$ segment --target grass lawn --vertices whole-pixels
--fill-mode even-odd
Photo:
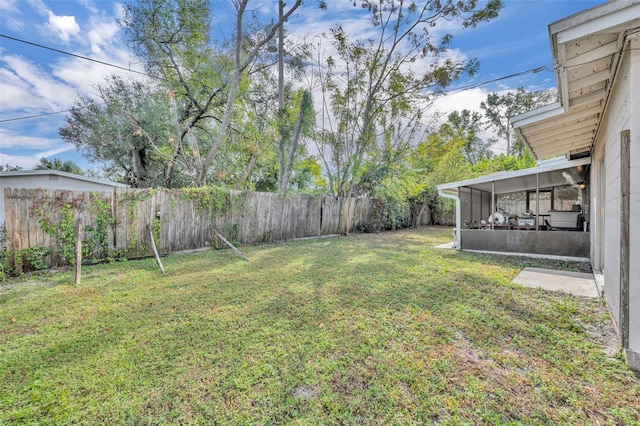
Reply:
[[[509,282],[525,266],[550,266],[548,262],[438,250],[431,247],[451,239],[451,228],[434,228],[425,230],[363,235],[242,248],[252,262],[241,261],[230,249],[172,256],[162,259],[168,274],[162,275],[152,259],[84,267],[82,285],[74,286],[71,271],[0,282],[0,424],[7,424],[433,424],[638,424],[640,420],[640,380],[626,368],[619,352],[612,354],[604,350],[613,330],[604,302],[519,287]],[[565,263],[551,266],[569,268],[575,265]]]

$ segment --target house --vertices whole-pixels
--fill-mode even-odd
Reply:
[[[126,185],[106,180],[97,179],[55,170],[31,170],[27,171],[20,171],[0,172],[0,225],[4,224],[5,220],[4,188],[21,189],[54,189],[84,191],[89,191],[112,192],[115,187],[129,187]]]
[[[537,159],[542,160],[560,156],[565,159],[541,163],[534,169],[501,174],[438,186],[441,194],[456,199],[457,219],[456,247],[464,249],[482,247],[488,250],[568,255],[588,258],[599,282],[603,282],[603,293],[618,331],[618,336],[629,366],[640,371],[640,0],[614,0],[550,24],[549,31],[559,96],[557,102],[512,118],[514,129]],[[513,202],[507,195],[521,190],[529,208],[525,216],[498,221],[499,204]],[[543,206],[544,198],[554,198],[561,187],[577,190],[576,204],[570,209],[555,209],[553,205]],[[477,225],[488,229],[464,229],[463,214],[473,223],[476,218],[486,221]],[[566,248],[554,250],[557,243]],[[553,218],[563,226],[555,227]],[[496,212],[489,222],[490,212]]]

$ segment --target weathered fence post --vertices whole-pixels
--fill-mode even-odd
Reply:
[[[75,283],[76,285],[80,284],[81,278],[82,253],[82,235],[83,227],[82,218],[77,219],[76,231],[76,235],[75,266]]]
[[[159,267],[163,274],[165,273],[159,254],[157,250],[154,238],[153,231],[149,223],[147,222],[146,226],[149,236],[151,242],[151,246],[157,263]]]

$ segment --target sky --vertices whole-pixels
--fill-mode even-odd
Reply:
[[[0,0],[0,64],[0,163],[33,170],[40,158],[71,160],[85,170],[99,170],[101,165],[88,162],[74,146],[63,141],[57,131],[65,122],[65,113],[79,96],[95,96],[95,84],[103,81],[104,76],[115,73],[127,76],[136,76],[127,71],[24,43],[28,42],[141,72],[142,66],[128,48],[118,23],[124,3],[108,0]],[[479,72],[472,77],[465,77],[449,88],[454,94],[440,98],[436,104],[438,111],[445,113],[465,109],[478,110],[480,102],[492,91],[503,92],[523,86],[531,90],[556,88],[548,31],[548,24],[605,2],[581,0],[504,0],[505,5],[498,18],[473,29],[462,29],[446,21],[438,30],[453,33],[450,56],[464,59],[476,58],[480,63]],[[314,0],[306,0],[305,4],[287,23],[287,34],[291,39],[311,33],[327,32],[330,27],[340,23],[352,36],[363,37],[371,28],[364,13],[349,0],[328,0],[326,12],[319,9]],[[230,32],[231,21],[225,13],[224,0],[210,0],[215,14],[213,37],[223,37]],[[277,0],[253,0],[250,5],[266,23],[270,16],[277,16]],[[502,78],[544,66],[542,73],[527,72],[515,77]],[[468,90],[459,89],[496,79],[500,80]]]

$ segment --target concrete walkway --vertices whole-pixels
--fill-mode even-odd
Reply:
[[[596,298],[600,296],[595,282],[593,274],[553,270],[538,268],[527,267],[520,272],[511,282],[528,287],[539,288],[550,291],[559,291],[578,296]]]
[[[454,242],[450,242],[448,243],[442,244],[434,246],[434,248],[439,249],[454,249]]]

